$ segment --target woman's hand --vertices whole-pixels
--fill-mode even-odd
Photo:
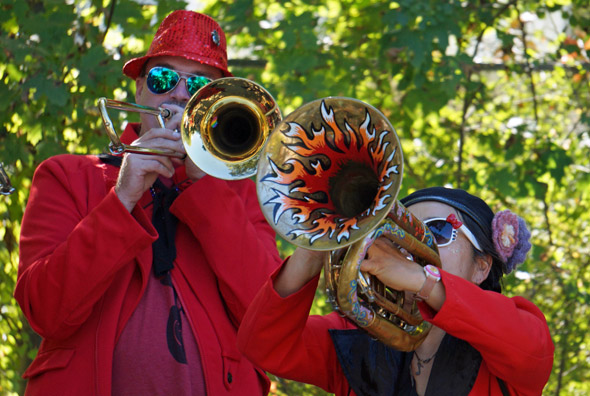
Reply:
[[[400,291],[407,291],[411,295],[417,293],[422,287],[426,279],[424,272],[423,267],[404,256],[396,246],[384,236],[377,239],[369,249],[367,254],[367,258],[361,263],[360,269],[375,276],[387,286]],[[446,299],[446,291],[442,282],[437,282],[426,301],[426,303],[436,311],[440,310]]]
[[[360,269],[375,276],[386,285],[396,290],[415,292],[419,290],[423,283],[425,278],[422,267],[418,264],[405,257],[397,247],[395,247],[391,241],[385,237],[379,237],[372,245],[367,252],[367,256],[361,264]]]
[[[274,288],[281,297],[285,297],[299,290],[312,279],[320,273],[324,264],[324,260],[329,256],[330,252],[326,251],[314,251],[302,248],[297,248],[293,255],[287,261],[281,271],[275,279],[274,284]]]

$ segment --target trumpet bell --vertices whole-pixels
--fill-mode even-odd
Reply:
[[[360,239],[384,219],[396,199],[402,177],[403,159],[397,134],[385,116],[372,106],[355,99],[339,97],[329,97],[307,103],[287,116],[269,137],[258,165],[257,190],[263,213],[278,234],[295,245],[315,250],[331,250],[345,246]]]
[[[231,77],[216,80],[201,89],[191,97],[184,110],[181,127],[182,140],[188,156],[206,173],[217,178],[230,180],[247,178],[255,174],[262,149],[270,133],[281,120],[281,112],[273,97],[261,86],[249,80]]]

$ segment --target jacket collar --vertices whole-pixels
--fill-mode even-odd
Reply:
[[[125,144],[130,144],[139,137],[139,133],[141,125],[140,123],[128,123],[125,128],[123,133],[120,138],[121,142]]]

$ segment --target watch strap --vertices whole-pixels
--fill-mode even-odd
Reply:
[[[419,301],[426,301],[429,297],[433,289],[437,282],[439,282],[441,277],[440,272],[438,268],[432,265],[428,265],[424,267],[424,271],[426,278],[421,288],[415,295],[415,299]]]

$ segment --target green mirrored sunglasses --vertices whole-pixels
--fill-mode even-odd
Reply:
[[[181,79],[185,79],[187,87],[188,93],[192,96],[200,89],[212,81],[212,80],[204,76],[187,73],[182,73],[164,66],[156,66],[148,72],[146,81],[148,89],[155,94],[164,94],[170,92],[177,86]]]

